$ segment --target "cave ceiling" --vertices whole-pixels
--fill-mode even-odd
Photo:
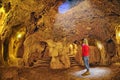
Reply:
[[[19,31],[20,28],[25,28],[25,35],[26,39],[29,37],[33,36],[35,37],[39,36],[41,38],[37,38],[43,40],[51,38],[52,39],[57,38],[55,39],[59,40],[64,37],[66,37],[68,41],[80,40],[85,37],[94,38],[103,41],[105,41],[111,38],[111,39],[115,39],[115,30],[116,26],[120,25],[120,1],[118,0],[74,0],[78,3],[74,5],[73,5],[64,13],[60,13],[59,11],[59,7],[66,2],[65,1],[65,0],[1,0],[0,3],[2,6],[0,7],[4,7],[6,16],[5,15],[4,21],[2,25],[3,27],[1,31],[1,37],[3,40],[8,37],[8,38],[13,34],[15,34],[15,30],[18,31]],[[72,0],[66,0],[68,1],[74,1]]]

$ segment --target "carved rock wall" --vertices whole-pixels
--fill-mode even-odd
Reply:
[[[109,61],[111,57],[113,61],[118,61],[120,56],[118,55],[120,54],[119,47],[116,41],[116,34],[115,32],[116,26],[120,25],[119,20],[120,22],[120,4],[119,0],[78,0],[78,4],[75,4],[77,5],[71,7],[67,12],[63,14],[59,13],[58,9],[60,5],[66,1],[64,0],[15,0],[17,1],[11,0],[2,0],[2,7],[4,8],[5,12],[4,14],[0,14],[1,18],[0,19],[4,24],[0,24],[0,26],[2,25],[0,37],[1,37],[1,46],[0,50],[2,51],[0,54],[1,60],[4,60],[0,63],[6,63],[10,65],[19,65],[18,61],[22,61],[25,65],[29,65],[30,64],[36,60],[40,59],[40,58],[42,51],[46,50],[47,57],[52,57],[50,65],[55,67],[53,68],[61,68],[70,67],[70,62],[68,57],[66,54],[71,52],[63,52],[63,53],[62,57],[58,55],[58,53],[53,54],[53,53],[49,51],[51,50],[49,42],[46,40],[50,40],[54,41],[52,45],[58,41],[62,43],[67,42],[65,43],[69,43],[64,46],[71,44],[76,40],[80,42],[86,36],[89,40],[89,45],[92,46],[91,49],[92,58],[91,59],[91,63],[95,63],[99,62],[101,64],[107,64],[107,61]],[[97,45],[97,42],[99,40],[103,47],[101,50]],[[57,56],[58,57],[61,59],[56,58],[57,63],[56,61],[55,63],[53,59]],[[109,49],[109,48],[114,49],[116,50],[114,52],[110,50]],[[48,50],[48,52],[44,45],[47,44]],[[66,39],[67,40],[61,42],[65,37]],[[25,33],[21,36],[22,32],[24,32]],[[117,60],[114,59],[114,57],[117,57]],[[95,59],[97,59],[97,62],[95,62]],[[13,62],[16,60],[18,62]],[[58,66],[53,65],[58,64]],[[43,41],[45,44],[42,44]],[[18,43],[16,42],[18,39]],[[54,46],[57,47],[57,45]],[[57,49],[54,50],[57,51]],[[57,55],[53,56],[51,55]],[[60,64],[61,67],[59,67]],[[99,57],[94,57],[97,56]],[[61,62],[59,61],[62,60]]]

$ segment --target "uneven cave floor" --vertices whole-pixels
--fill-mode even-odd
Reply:
[[[24,67],[0,67],[0,80],[120,80],[120,65],[114,65],[110,66],[94,66],[90,68],[90,72],[91,74],[87,76],[81,76],[81,74],[85,72],[85,71],[84,67],[79,66],[75,66],[71,67],[68,69],[57,70],[53,70],[47,67],[39,67],[41,66],[35,67],[30,67],[32,68]]]

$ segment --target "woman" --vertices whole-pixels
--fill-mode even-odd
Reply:
[[[88,41],[85,37],[85,39],[83,39],[82,50],[82,58],[84,62],[84,64],[87,70],[86,72],[82,74],[83,76],[86,75],[90,75],[89,68],[89,50]]]

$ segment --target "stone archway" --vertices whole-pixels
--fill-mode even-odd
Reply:
[[[26,31],[25,27],[21,27],[21,25],[15,25],[17,26],[12,26],[12,28],[10,28],[4,29],[1,37],[1,52],[3,59],[3,63],[4,61],[6,65],[13,65],[17,66],[18,64],[18,58],[20,58],[16,56],[19,54],[20,54],[19,51],[22,46],[23,48],[23,45],[22,45],[24,41],[24,36],[26,32]],[[22,55],[24,53],[23,51]]]
[[[9,58],[9,62],[8,60],[9,65],[19,65],[18,62],[19,59],[22,59],[24,52],[24,45],[23,47],[24,39],[26,31],[25,27],[18,26],[17,28],[13,28],[12,31],[11,35],[9,39],[8,50]]]

